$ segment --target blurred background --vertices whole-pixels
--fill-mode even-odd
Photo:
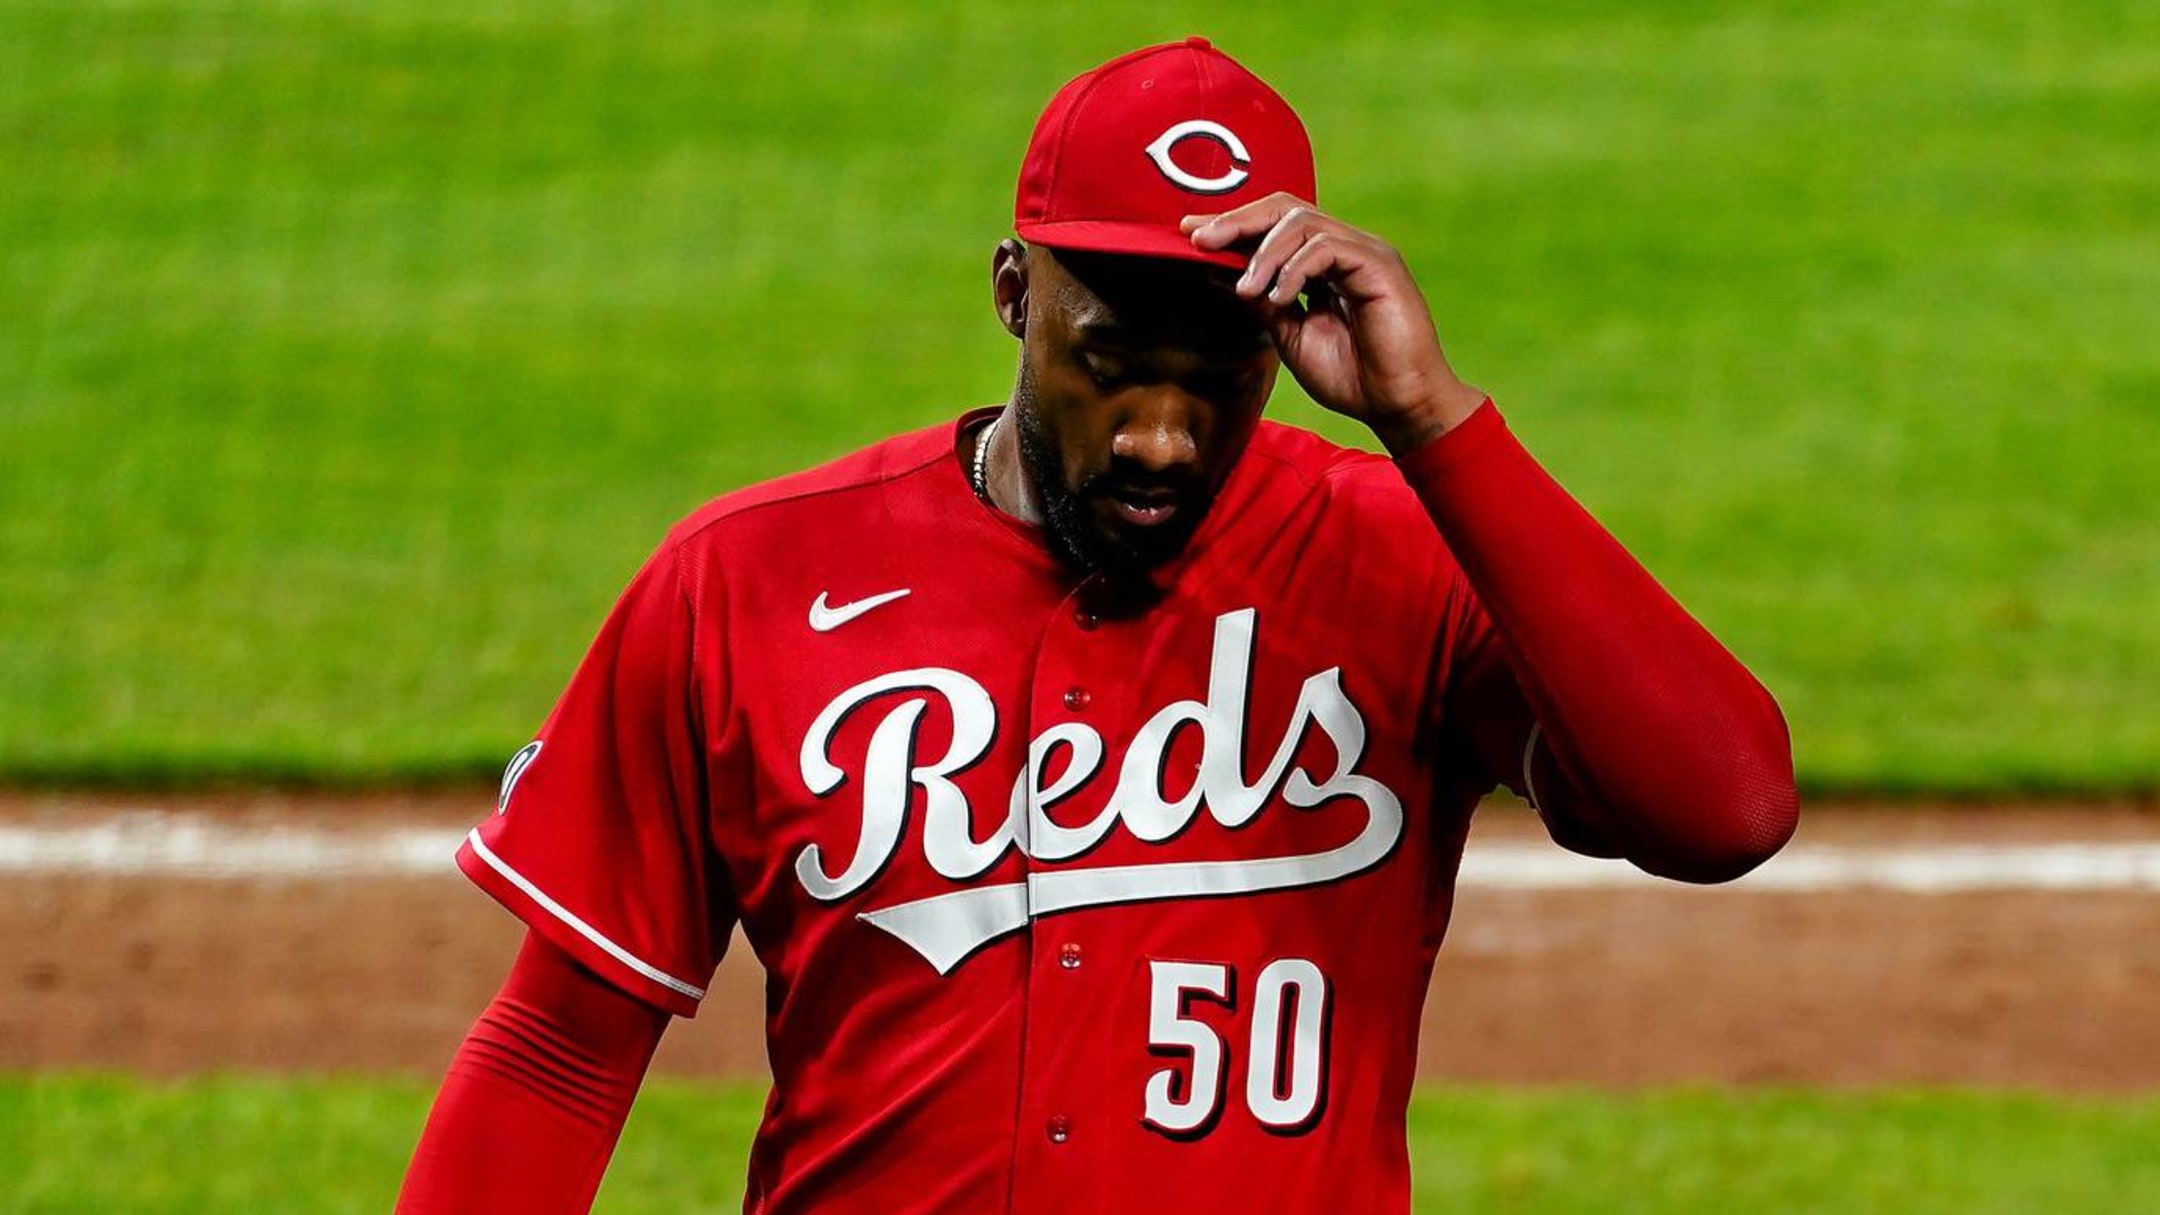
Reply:
[[[1314,135],[1323,206],[1398,243],[1423,282],[1457,369],[1493,393],[1531,449],[1780,695],[1816,815],[1756,890],[1701,892],[1541,862],[1534,827],[1496,807],[1438,975],[1414,1126],[1421,1211],[2123,1211],[2160,1197],[2160,399],[2160,6],[2123,0],[1738,3],[997,4],[334,0],[0,1],[0,949],[0,1115],[0,1210],[386,1209],[442,1062],[507,964],[515,926],[449,875],[446,841],[490,806],[487,783],[545,713],[616,592],[671,523],[713,495],[1005,397],[1016,350],[991,317],[987,273],[1033,118],[1062,81],[1123,50],[1201,32],[1283,91]],[[734,1003],[677,1028],[598,1209],[730,1210],[759,1103],[756,973],[730,960]],[[1364,444],[1284,384],[1273,415]]]

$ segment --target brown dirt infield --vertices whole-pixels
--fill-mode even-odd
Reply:
[[[1576,890],[1464,889],[1428,1004],[1420,1072],[1430,1080],[1621,1085],[1725,1082],[1848,1086],[1922,1083],[2113,1091],[2160,1089],[2160,894],[2119,890],[1911,894],[1869,889],[1808,893],[1748,891],[1658,886]],[[507,966],[521,929],[446,867],[441,878],[185,879],[12,873],[0,882],[0,1069],[93,1068],[176,1074],[226,1068],[437,1072]],[[2138,807],[1810,807],[1802,840],[1844,844],[2160,840],[2160,813]],[[0,794],[0,823],[57,822],[81,813],[156,805],[240,824],[466,826],[491,804],[485,791],[417,795],[59,798]],[[759,972],[738,944],[698,1019],[671,1029],[657,1067],[673,1074],[761,1075]],[[1481,815],[1478,838],[1532,839],[1539,830],[1521,811],[1500,806]]]

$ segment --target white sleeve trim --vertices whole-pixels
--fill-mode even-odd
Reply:
[[[465,840],[482,861],[513,884],[542,908],[610,956],[636,973],[664,987],[696,1000],[702,1000],[706,993],[704,989],[673,977],[635,956],[558,903],[493,853],[483,842],[478,829],[474,827]]]
[[[1541,723],[1533,721],[1523,753],[1522,770],[1526,798],[1532,809],[1542,815],[1542,809],[1535,789],[1533,770],[1535,749],[1541,734]]]

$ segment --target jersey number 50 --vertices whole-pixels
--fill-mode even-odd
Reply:
[[[1265,1130],[1293,1136],[1310,1130],[1324,1111],[1327,1082],[1330,992],[1324,974],[1310,959],[1281,957],[1261,969],[1253,989],[1244,1091],[1246,1107]],[[1237,1006],[1233,969],[1227,964],[1152,960],[1148,1051],[1185,1063],[1153,1072],[1145,1086],[1144,1124],[1176,1139],[1198,1138],[1211,1131],[1223,1110],[1228,1069],[1226,1043],[1210,1025],[1192,1016],[1194,1001],[1207,1000],[1234,1012]]]

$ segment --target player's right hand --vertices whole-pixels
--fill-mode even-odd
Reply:
[[[1255,252],[1236,289],[1239,295],[1261,304],[1283,362],[1307,393],[1325,407],[1367,423],[1393,453],[1405,454],[1466,419],[1484,401],[1484,394],[1462,382],[1444,357],[1425,298],[1400,253],[1380,237],[1352,226],[1287,193],[1277,193],[1221,214],[1186,216],[1181,226],[1198,248],[1215,251],[1251,244]]]

